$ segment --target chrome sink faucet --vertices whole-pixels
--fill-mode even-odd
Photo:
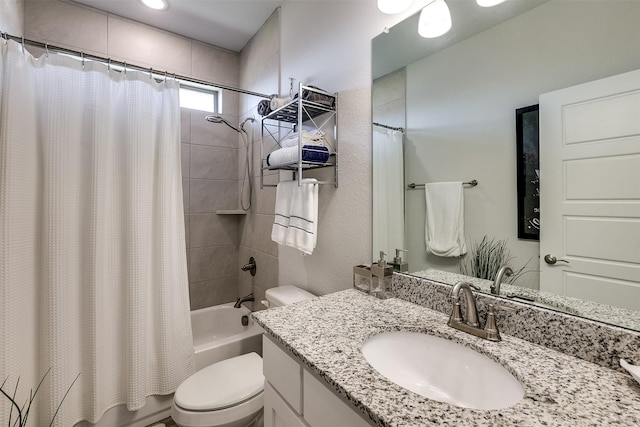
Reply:
[[[452,328],[492,341],[500,341],[501,339],[495,320],[494,309],[493,305],[489,305],[489,310],[487,316],[487,320],[484,329],[480,328],[477,312],[477,308],[475,299],[469,283],[461,281],[456,283],[450,292],[450,296],[453,301],[453,307],[451,315],[447,324]],[[464,294],[466,303],[465,318],[462,317],[460,299],[460,293],[461,289]]]
[[[502,266],[499,270],[495,278],[493,283],[490,288],[492,294],[499,295],[500,293],[500,289],[503,277],[509,277],[513,274],[513,270],[507,266]]]

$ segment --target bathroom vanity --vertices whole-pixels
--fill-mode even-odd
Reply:
[[[640,386],[627,374],[503,333],[501,342],[487,341],[448,327],[446,314],[399,298],[380,300],[356,290],[346,290],[289,306],[253,313],[256,320],[266,331],[264,345],[265,403],[265,425],[303,426],[370,425],[388,426],[461,425],[636,425],[640,419]],[[524,397],[512,407],[496,410],[480,410],[464,408],[422,397],[388,380],[369,365],[362,352],[362,346],[369,338],[389,331],[410,331],[433,335],[461,344],[487,356],[507,369],[524,387]],[[630,337],[637,346],[638,337]]]

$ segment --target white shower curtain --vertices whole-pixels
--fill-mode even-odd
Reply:
[[[377,261],[379,251],[383,251],[388,255],[387,260],[391,260],[395,255],[395,249],[404,249],[405,244],[404,233],[404,184],[403,137],[402,132],[373,126],[373,168],[374,172],[373,185],[373,260]]]
[[[178,87],[175,81],[157,83],[144,73],[109,71],[106,65],[52,54],[35,59],[18,44],[10,42],[1,45],[0,87],[0,383],[8,378],[3,388],[12,392],[19,376],[18,401],[22,405],[48,369],[52,368],[35,400],[37,410],[29,415],[31,426],[48,425],[57,406],[76,376],[80,375],[60,408],[55,425],[68,427],[82,419],[96,422],[106,409],[124,403],[130,411],[143,407],[147,395],[172,393],[182,380],[194,371],[187,279],[180,160]],[[9,401],[0,395],[0,426],[8,420]]]

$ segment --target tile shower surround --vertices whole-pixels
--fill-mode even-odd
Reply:
[[[606,367],[619,371],[623,371],[618,362],[621,358],[640,366],[640,332],[633,331],[538,307],[534,307],[485,294],[474,292],[481,324],[485,321],[488,304],[511,307],[517,310],[513,313],[496,308],[496,319],[500,332]],[[424,279],[402,274],[394,273],[392,283],[393,291],[398,298],[450,315],[451,310],[451,302],[448,296],[450,286]]]

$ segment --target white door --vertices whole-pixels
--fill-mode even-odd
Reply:
[[[640,70],[615,76],[545,94],[540,96],[540,198],[541,216],[540,247],[540,290],[603,303],[640,311]]]

